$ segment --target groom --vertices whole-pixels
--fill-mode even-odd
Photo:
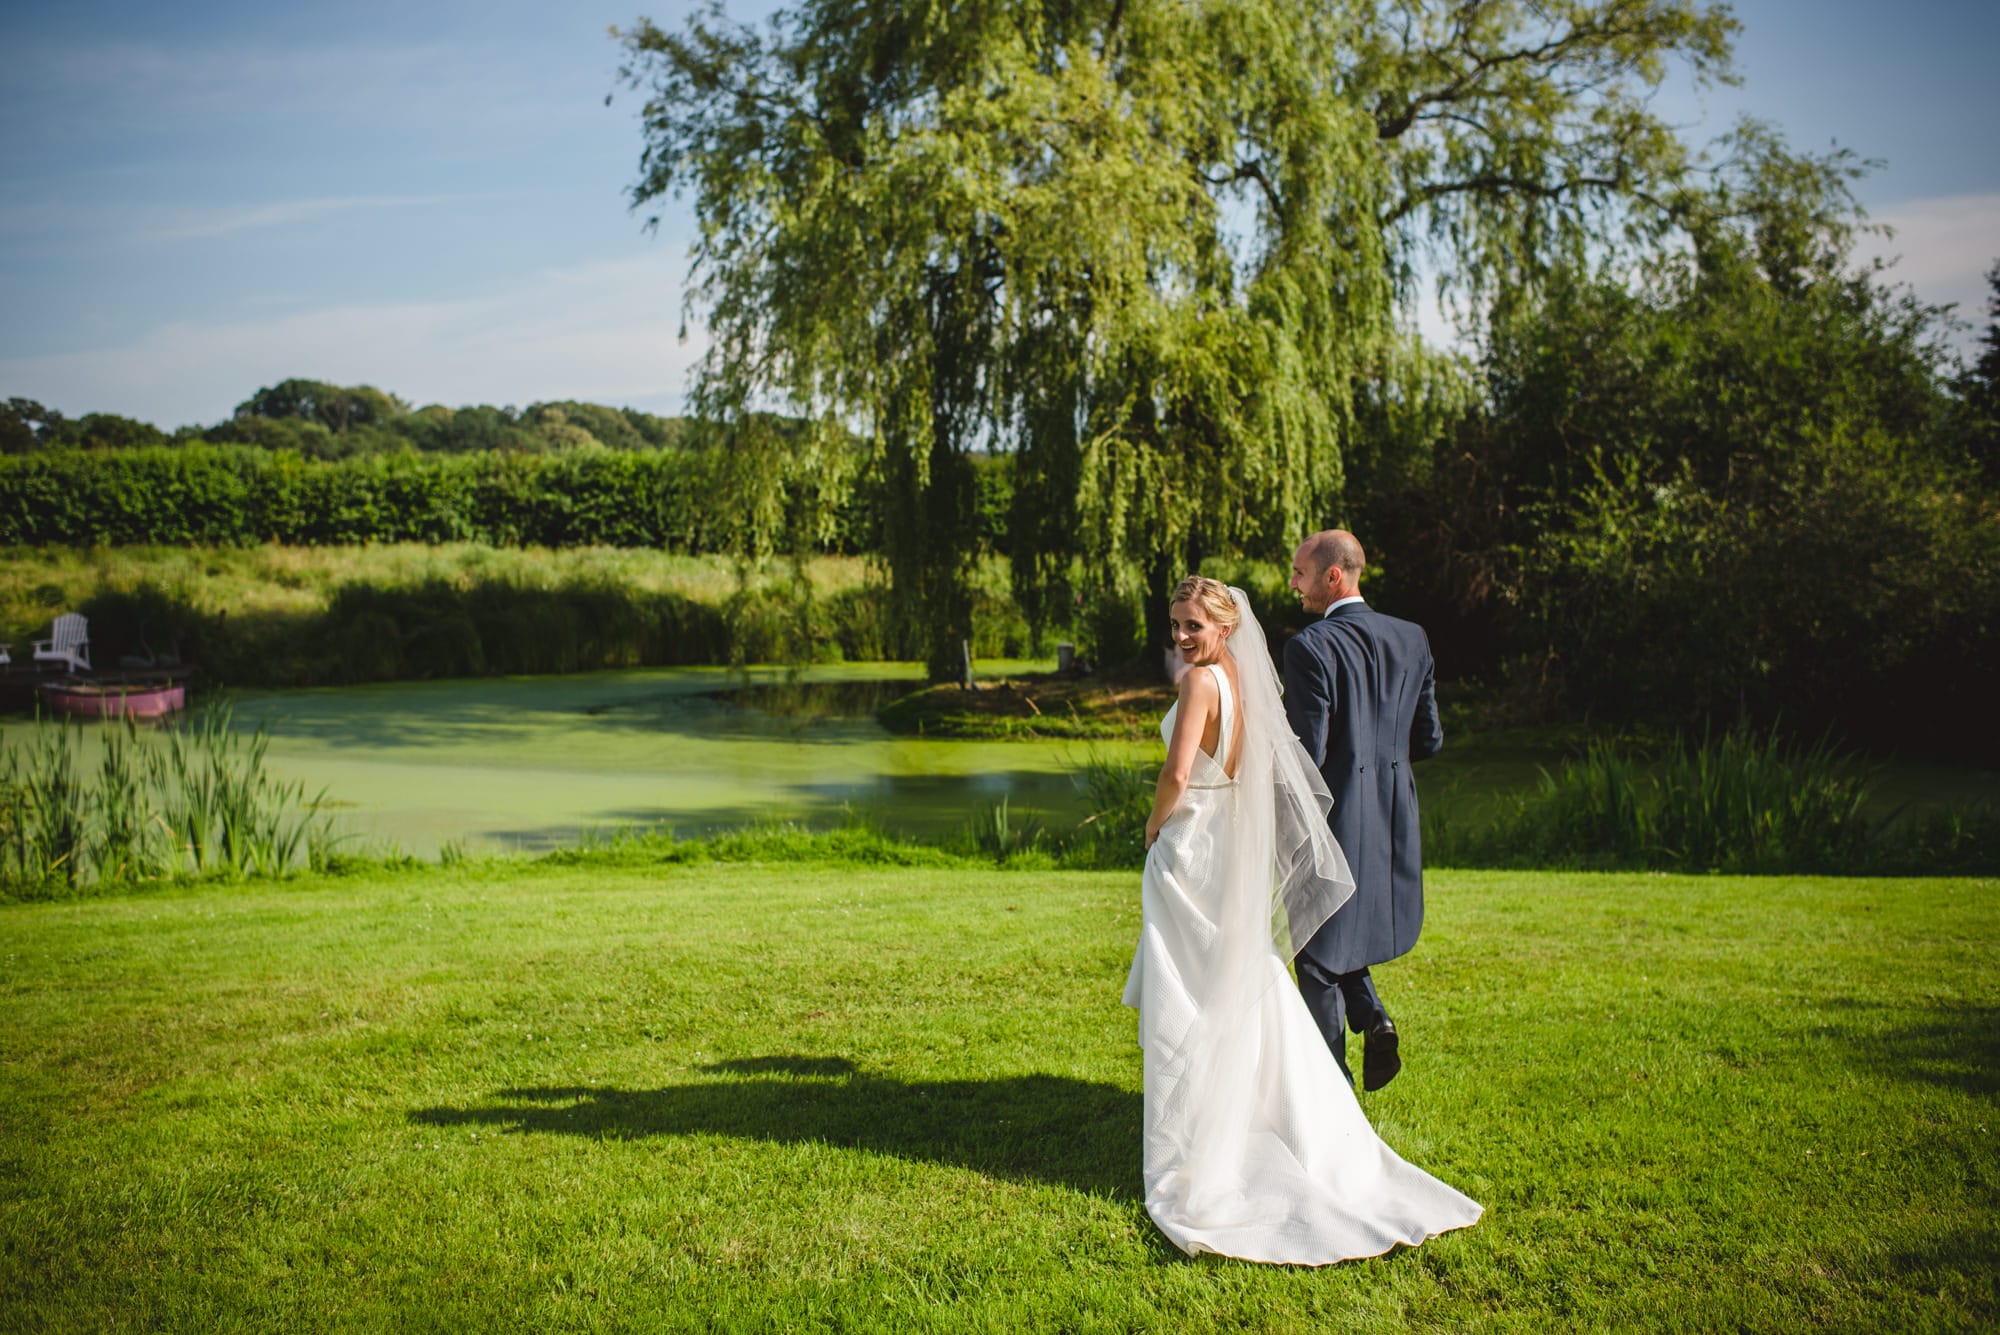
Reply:
[[[1369,967],[1401,956],[1415,945],[1423,914],[1419,816],[1410,762],[1437,754],[1444,742],[1434,692],[1434,665],[1426,636],[1419,626],[1372,611],[1358,593],[1365,552],[1350,532],[1329,529],[1307,539],[1296,551],[1290,583],[1316,621],[1286,643],[1283,656],[1286,712],[1295,733],[1325,778],[1334,800],[1329,822],[1357,883],[1352,898],[1303,946],[1295,960],[1299,987],[1334,1056],[1351,1081],[1345,1055],[1347,1028],[1364,1035],[1363,1088],[1372,1092],[1389,1082],[1401,1068],[1397,1032],[1377,994]]]

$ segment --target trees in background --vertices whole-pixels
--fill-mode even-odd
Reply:
[[[0,454],[15,454],[50,448],[129,448],[167,443],[168,437],[153,425],[115,414],[91,413],[73,420],[30,399],[15,396],[0,405]]]
[[[644,20],[625,34],[628,82],[647,91],[637,204],[687,191],[700,223],[692,292],[712,341],[697,393],[698,413],[725,418],[768,395],[821,422],[852,421],[874,441],[898,517],[885,551],[899,602],[944,672],[966,630],[972,453],[993,447],[1017,454],[1013,563],[1017,597],[1041,621],[1078,594],[1098,613],[1100,654],[1125,655],[1147,591],[1156,621],[1172,578],[1221,548],[1277,549],[1344,513],[1343,467],[1365,418],[1363,397],[1393,404],[1428,394],[1439,366],[1398,324],[1422,255],[1472,295],[1500,294],[1595,246],[1653,243],[1676,226],[1691,155],[1645,104],[1672,59],[1723,77],[1733,23],[1724,8],[1677,0],[1605,0],[1554,7],[1514,0],[1071,0],[944,7],[861,0],[803,0],[759,32],[706,12],[671,34]]]
[[[575,401],[536,402],[524,410],[479,404],[455,409],[433,404],[413,411],[398,397],[369,386],[346,387],[296,377],[262,389],[238,406],[229,419],[210,427],[183,428],[170,436],[153,425],[113,414],[93,413],[73,419],[30,399],[15,397],[0,405],[0,454],[55,448],[122,449],[206,441],[292,451],[311,459],[332,459],[410,449],[428,453],[466,453],[495,450],[539,451],[603,447],[622,451],[697,447],[704,438],[687,420]]]
[[[465,453],[490,450],[543,450],[601,446],[621,450],[676,448],[692,442],[684,420],[572,401],[537,402],[524,410],[480,404],[455,409],[433,404],[413,411],[397,397],[367,386],[346,388],[297,378],[263,390],[236,408],[231,420],[204,433],[211,439],[296,449],[309,457],[330,458],[407,448],[429,453]]]
[[[385,424],[409,412],[408,404],[371,386],[343,387],[316,381],[296,378],[262,389],[235,409],[236,419],[251,418],[296,419],[316,422],[335,434],[374,424]]]
[[[1688,253],[1658,257],[1637,273],[1570,268],[1496,312],[1482,351],[1483,405],[1441,435],[1427,462],[1369,500],[1368,529],[1389,560],[1384,586],[1431,629],[1447,674],[1504,678],[1541,710],[1628,720],[1776,720],[1807,731],[1833,726],[1857,741],[1938,751],[1974,746],[1955,706],[1989,697],[1996,685],[1992,639],[2000,611],[2000,505],[1967,440],[1979,376],[1956,395],[1943,345],[1944,315],[1850,261],[1854,214],[1838,172],[1801,182],[1786,161],[1751,154],[1712,192]]]
[[[1987,486],[2000,489],[2000,260],[1996,262],[1988,274],[1987,324],[1979,339],[1980,349],[1974,363],[1960,380],[1959,391],[1964,410],[1961,429],[1967,455]]]
[[[36,401],[16,396],[0,405],[0,453],[12,454],[29,452],[41,444],[52,416],[60,421],[60,414],[54,414]]]

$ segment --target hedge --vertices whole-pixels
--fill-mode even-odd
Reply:
[[[0,457],[0,545],[247,545],[269,542],[297,545],[467,541],[500,545],[643,547],[685,553],[730,552],[740,545],[739,508],[728,503],[721,454],[678,450],[579,450],[546,454],[494,451],[452,455],[400,452],[321,460],[251,446],[199,444],[106,451],[57,449]],[[795,477],[786,490],[795,514],[825,505],[833,512],[832,534],[815,546],[834,551],[861,550],[870,534],[867,506],[856,485],[858,458],[825,474]]]

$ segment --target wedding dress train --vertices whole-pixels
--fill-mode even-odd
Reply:
[[[1143,1162],[1147,1209],[1166,1237],[1188,1253],[1212,1252],[1256,1261],[1316,1265],[1370,1256],[1478,1221],[1483,1207],[1402,1159],[1375,1135],[1303,1003],[1273,933],[1267,830],[1244,820],[1268,822],[1269,803],[1238,802],[1242,783],[1269,784],[1269,770],[1245,763],[1233,781],[1218,758],[1199,751],[1185,799],[1166,821],[1147,859],[1142,884],[1142,928],[1123,1000],[1138,1009],[1144,1068]],[[1226,672],[1211,664],[1222,693],[1220,756],[1228,759],[1237,715]],[[1270,670],[1245,654],[1238,658],[1241,671]],[[1172,737],[1175,710],[1162,723],[1163,738]]]

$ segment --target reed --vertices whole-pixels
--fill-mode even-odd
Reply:
[[[1654,755],[1598,742],[1554,773],[1544,771],[1539,785],[1481,828],[1434,823],[1426,829],[1426,860],[1451,865],[1605,869],[1669,869],[1753,873],[1848,872],[1884,869],[1897,860],[1906,837],[1862,814],[1869,794],[1865,775],[1857,763],[1824,739],[1804,746],[1791,745],[1776,731],[1764,734],[1733,732],[1692,744],[1678,738]]]
[[[1091,814],[1057,843],[1059,860],[1063,866],[1084,869],[1131,869],[1143,865],[1145,858],[1144,828],[1154,799],[1157,770],[1137,762],[1111,758],[1089,751],[1072,775],[1084,795]]]
[[[1040,821],[1031,818],[1025,819],[1011,812],[1009,800],[1004,795],[1001,801],[969,820],[955,839],[948,841],[947,845],[1003,866],[1019,860],[1022,856],[1043,850],[1049,834]]]
[[[78,756],[65,733],[36,728],[24,743],[15,745],[15,733],[0,734],[0,780],[5,782],[0,798],[0,884],[38,887],[50,892],[76,887],[84,862],[86,829],[82,814]]]
[[[95,791],[97,799],[92,862],[101,880],[124,881],[142,878],[148,869],[156,865],[166,827],[147,799],[145,754],[134,721],[128,718],[121,724],[106,725],[101,732],[102,750]]]
[[[1985,803],[1961,802],[1950,804],[1906,825],[1888,864],[1878,869],[1891,874],[1926,875],[1991,875],[2000,872],[2000,811]]]
[[[280,783],[265,768],[268,738],[261,726],[249,735],[234,729],[227,703],[213,706],[184,725],[142,730],[130,720],[102,723],[97,734],[100,756],[94,773],[84,774],[85,725],[40,719],[0,735],[0,894],[25,899],[190,876],[279,876],[302,864],[324,867],[337,840],[316,799],[308,800],[302,783]]]

